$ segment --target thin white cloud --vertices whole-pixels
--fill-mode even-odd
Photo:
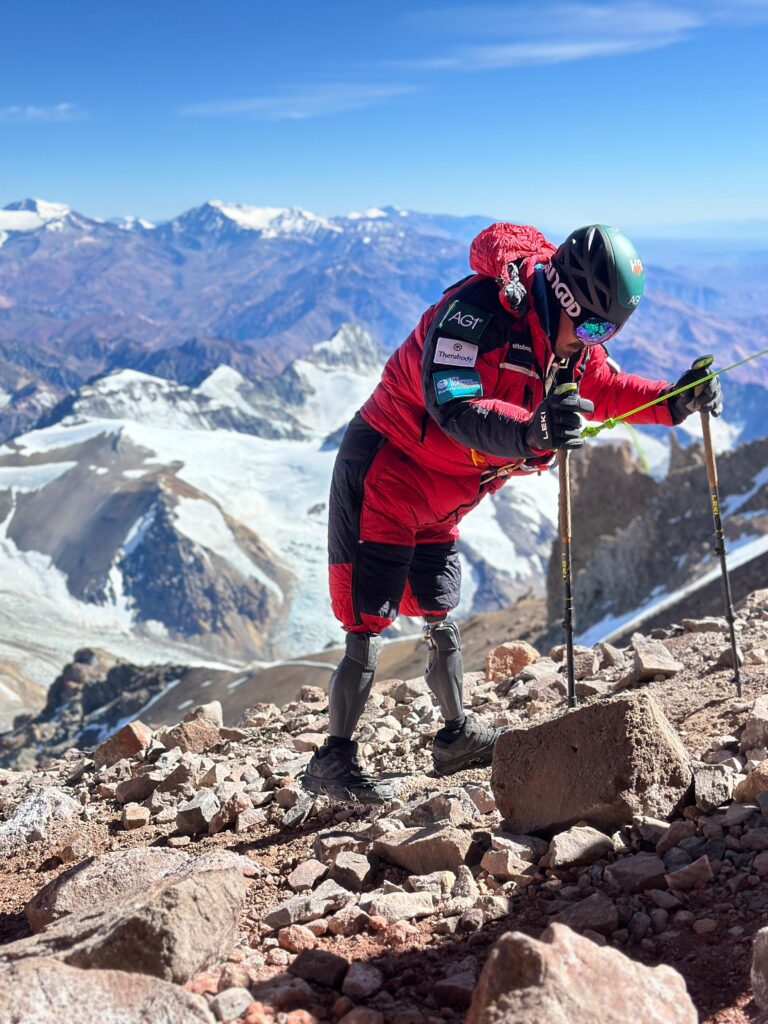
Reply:
[[[37,123],[68,122],[82,119],[83,115],[72,103],[62,102],[53,105],[45,106],[31,104],[7,106],[0,109],[0,121],[14,123]]]
[[[180,112],[183,116],[200,117],[242,117],[258,120],[300,120],[354,111],[417,91],[414,87],[402,85],[363,85],[335,83],[319,85],[302,90],[294,90],[278,95],[222,100],[186,105]]]
[[[768,15],[768,0],[679,0],[675,3],[661,3],[651,0],[629,3],[610,0],[582,2],[526,0],[521,3],[472,5],[411,11],[404,17],[411,23],[429,27],[435,42],[444,39],[441,47],[435,46],[429,55],[396,63],[398,67],[425,70],[487,70],[535,64],[554,64],[658,49],[683,41],[699,30],[721,24],[726,20],[741,23],[762,23]]]
[[[678,41],[678,37],[671,35],[652,39],[635,38],[607,40],[581,41],[554,40],[540,43],[522,43],[503,45],[496,44],[467,47],[451,56],[443,58],[427,58],[419,62],[420,67],[433,70],[447,69],[488,70],[527,65],[560,63],[604,56],[611,56],[660,48]]]

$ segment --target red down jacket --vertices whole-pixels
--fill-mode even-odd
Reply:
[[[426,311],[417,326],[388,360],[379,385],[361,409],[362,418],[424,469],[467,478],[468,491],[476,493],[480,474],[525,454],[518,447],[521,437],[520,423],[528,420],[543,398],[555,356],[542,323],[540,307],[533,300],[538,266],[547,262],[555,249],[536,228],[497,222],[481,232],[470,245],[470,267],[475,273],[448,290],[440,301]],[[582,395],[594,403],[593,420],[618,416],[657,397],[667,383],[613,370],[602,344],[584,350],[574,371]],[[509,280],[508,267],[514,262],[529,297],[525,314],[512,312],[502,291]],[[671,425],[672,421],[665,402],[632,417],[632,422]]]

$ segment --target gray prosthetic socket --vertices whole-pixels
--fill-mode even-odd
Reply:
[[[364,709],[372,686],[376,665],[383,642],[380,636],[369,633],[350,632],[346,637],[346,653],[332,676],[329,688],[329,735],[350,740]]]
[[[446,721],[454,721],[463,717],[463,667],[459,629],[455,623],[444,620],[434,621],[427,617],[424,632],[430,648],[429,660],[425,675],[426,683],[438,701],[443,716]]]

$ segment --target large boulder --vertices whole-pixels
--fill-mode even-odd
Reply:
[[[28,920],[34,931],[40,931],[54,920],[100,905],[119,896],[129,897],[158,881],[185,868],[190,862],[189,854],[162,847],[137,847],[132,849],[109,852],[84,861],[64,872],[38,892],[26,906],[25,911]]]
[[[31,958],[51,957],[77,967],[134,972],[181,983],[228,955],[236,942],[238,919],[245,901],[245,885],[241,868],[234,866],[221,867],[213,861],[209,869],[185,871],[168,876],[129,895],[125,893],[55,921],[42,933],[0,947],[0,966]]]
[[[497,805],[511,832],[557,832],[582,820],[609,832],[631,821],[636,814],[665,819],[680,806],[692,783],[691,763],[685,748],[654,698],[646,690],[619,695],[609,700],[596,700],[532,727],[514,728],[502,734],[495,746],[491,782]]]
[[[553,924],[545,930],[540,941],[518,932],[505,933],[492,949],[474,992],[466,1024],[593,1024],[637,1024],[697,1024],[698,1016],[682,978],[672,967],[660,966],[651,968],[632,960],[613,948],[599,946],[563,925]]]
[[[84,970],[44,957],[0,967],[0,1021],[16,1024],[100,1024],[183,1024],[214,1024],[215,1018],[208,1009],[204,999],[179,987],[157,979],[115,970]]]

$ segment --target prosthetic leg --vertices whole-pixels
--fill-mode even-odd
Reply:
[[[377,780],[366,773],[357,756],[357,744],[351,738],[365,707],[372,685],[376,666],[383,642],[380,636],[370,633],[348,632],[346,639],[346,653],[332,676],[329,689],[329,739],[314,754],[301,780],[303,787],[313,793],[324,794],[340,800],[355,800],[365,803],[383,803],[394,797],[392,782]]]
[[[436,735],[433,744],[433,763],[436,774],[447,775],[471,766],[491,764],[494,743],[502,730],[485,727],[472,716],[466,717],[463,710],[463,667],[459,629],[456,623],[446,621],[444,616],[426,616],[424,631],[430,650],[425,679],[440,707],[445,723]]]

